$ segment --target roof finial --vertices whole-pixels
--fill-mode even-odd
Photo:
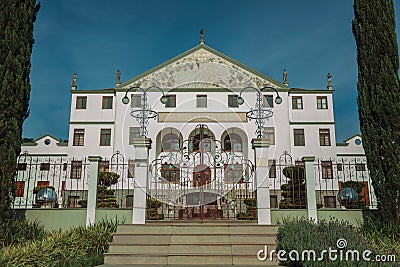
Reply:
[[[200,31],[200,45],[203,45],[204,43],[204,31],[202,28]]]
[[[77,85],[76,81],[77,75],[78,74],[74,73],[71,84],[71,88],[72,90],[76,90],[77,89]]]
[[[119,68],[116,73],[116,86],[115,84],[116,87],[120,85],[121,83],[120,78],[121,74]]]
[[[284,69],[283,74],[283,84],[284,86],[288,86],[287,73],[286,69]]]
[[[327,76],[328,83],[327,88],[329,90],[333,90],[332,80],[331,79],[332,77],[330,73],[328,73]]]

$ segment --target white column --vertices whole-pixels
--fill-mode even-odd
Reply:
[[[101,157],[99,156],[89,156],[88,159],[90,163],[88,177],[88,188],[87,207],[86,222],[86,226],[89,226],[95,222],[95,216],[97,201],[97,186],[98,182],[99,162],[101,161]]]
[[[268,151],[269,143],[268,139],[260,138],[253,138],[252,141],[252,147],[254,150],[254,162],[256,166],[255,175],[256,182],[257,188],[257,210],[258,224],[263,225],[271,225],[270,195],[269,183],[269,179],[268,172],[269,174],[268,157]]]
[[[135,169],[134,192],[133,209],[132,224],[145,224],[146,214],[146,201],[148,177],[149,154],[149,150],[151,147],[152,140],[148,138],[135,138],[133,144],[135,148],[135,162],[136,164]]]
[[[317,211],[316,198],[316,194],[315,190],[316,184],[314,168],[314,165],[315,157],[311,156],[307,156],[302,158],[303,161],[305,165],[306,191],[307,189],[307,200],[308,218],[316,222],[317,222]]]

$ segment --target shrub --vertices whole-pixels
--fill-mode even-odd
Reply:
[[[358,234],[348,222],[333,220],[321,220],[318,224],[306,219],[296,219],[292,221],[284,221],[284,225],[279,228],[277,236],[277,250],[285,250],[288,261],[284,262],[290,266],[370,266],[371,262],[364,262],[362,258],[362,254],[364,250],[372,250],[374,255],[379,252],[371,247],[362,236]],[[312,250],[316,251],[316,258],[320,257],[323,250],[329,250],[330,247],[333,250],[338,250],[338,260],[332,262],[326,252],[322,261],[315,261],[306,259],[302,260],[302,252],[305,250]],[[340,251],[343,251],[344,258],[347,250],[356,250],[360,252],[360,261],[344,261],[339,261]],[[293,250],[299,251],[299,261],[289,259],[288,253]],[[339,239],[345,239],[348,245],[343,248],[338,248],[337,243]]]
[[[11,245],[19,244],[25,242],[29,240],[34,240],[43,238],[46,234],[46,231],[44,230],[44,226],[40,225],[37,221],[31,222],[24,219],[14,219],[16,220],[0,221],[0,248]]]
[[[301,209],[306,208],[307,201],[306,192],[305,174],[304,167],[300,166],[291,166],[283,168],[283,173],[288,179],[287,184],[281,185],[282,195],[284,198],[279,204],[279,208],[284,209]]]
[[[372,246],[378,250],[383,254],[394,255],[399,262],[400,259],[400,224],[393,222],[385,222],[379,219],[374,217],[364,216],[364,221],[358,231]]]
[[[119,206],[116,200],[115,195],[115,190],[107,188],[114,184],[118,183],[119,175],[119,174],[112,172],[100,172],[99,177],[99,184],[97,190],[97,207],[103,208],[105,207],[114,208],[118,208]]]
[[[164,219],[164,215],[163,214],[159,214],[158,209],[162,206],[162,202],[159,201],[153,198],[148,198],[147,200],[146,219],[151,220],[160,220]]]
[[[85,199],[81,199],[79,200],[78,201],[78,206],[79,204],[82,208],[86,208],[87,206],[87,200]]]
[[[108,187],[117,183],[120,176],[119,174],[112,172],[100,172],[99,175],[99,185],[104,185]]]
[[[108,243],[112,241],[112,236],[116,229],[116,222],[109,222],[103,221],[89,227],[80,226],[67,231],[55,231],[40,240],[25,243],[11,246],[4,248],[0,257],[0,266],[11,266],[15,267],[24,266],[46,267],[55,266],[91,266],[98,265],[103,263],[103,253],[107,251],[108,247]]]
[[[236,218],[239,220],[254,220],[256,217],[256,199],[254,198],[246,198],[248,199],[244,199],[243,201],[246,206],[246,211],[244,212],[240,212],[236,214]]]

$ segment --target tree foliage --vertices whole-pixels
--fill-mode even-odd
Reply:
[[[30,82],[29,77],[31,64],[30,59],[34,41],[33,36],[33,27],[40,5],[36,4],[36,0],[20,0],[16,1],[0,0],[0,105],[1,109],[0,116],[0,221],[9,218],[11,213],[11,205],[14,197],[15,189],[15,174],[17,157],[20,153],[22,136],[22,125],[29,112],[28,109],[30,94]]]
[[[357,48],[358,76],[358,96],[359,116],[364,148],[373,185],[377,199],[382,221],[400,221],[400,92],[398,71],[399,67],[398,47],[395,29],[396,25],[393,0],[354,0],[354,8],[353,33],[355,37]]]
[[[291,166],[283,168],[283,173],[288,179],[286,184],[282,184],[281,187],[283,200],[279,204],[279,208],[284,209],[302,209],[306,208],[307,204],[306,187],[305,176],[305,172],[304,167],[300,166]]]
[[[97,207],[107,207],[111,208],[113,207],[118,208],[119,206],[116,199],[115,194],[115,189],[108,188],[113,185],[117,184],[120,176],[119,174],[112,172],[100,172],[99,175],[98,179],[97,196]]]

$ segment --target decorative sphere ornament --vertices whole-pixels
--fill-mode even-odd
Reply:
[[[57,202],[57,195],[54,189],[49,187],[45,188],[40,189],[36,195],[36,203],[52,203]]]
[[[356,202],[359,200],[359,196],[357,192],[352,188],[348,187],[341,189],[338,194],[338,198],[340,203],[344,206],[346,207],[351,206]]]

